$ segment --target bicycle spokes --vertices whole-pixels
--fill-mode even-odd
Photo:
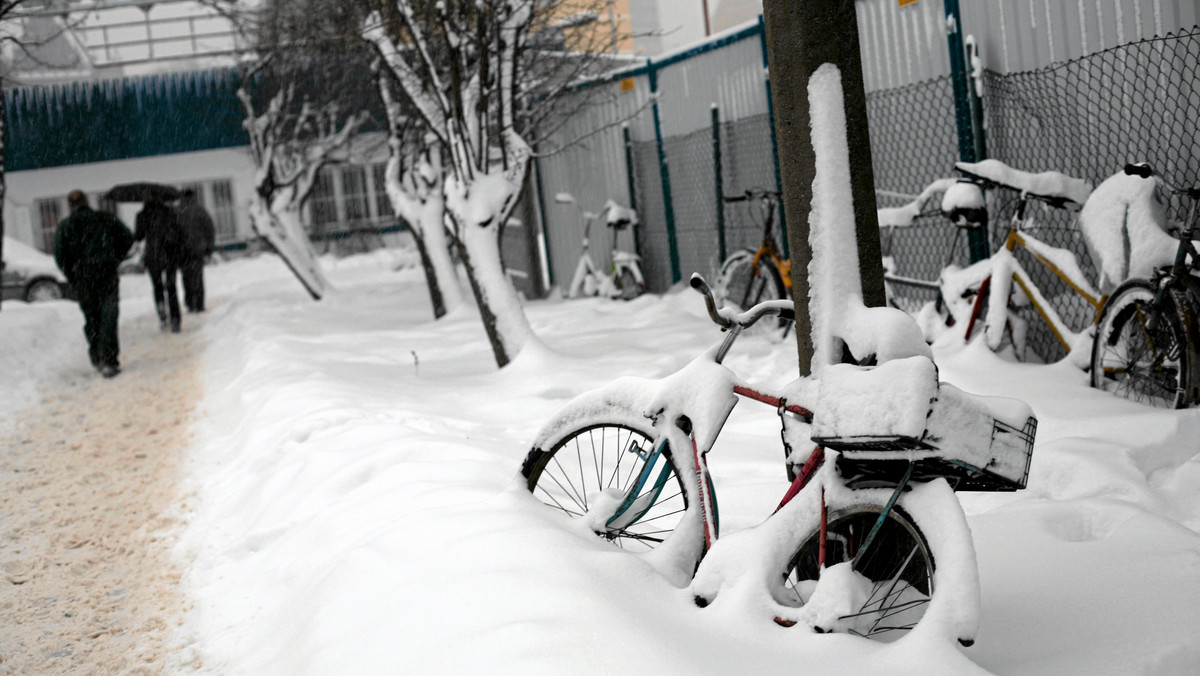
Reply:
[[[830,513],[827,526],[825,567],[819,566],[820,534],[815,532],[794,556],[787,583],[803,607],[800,617],[818,631],[842,631],[875,638],[897,635],[915,626],[923,616],[933,592],[933,560],[928,544],[915,525],[900,508],[884,504],[863,504]]]
[[[671,467],[664,461],[660,461],[666,441],[665,438],[649,452],[644,451],[636,442],[632,442],[627,452],[634,454],[644,462],[636,480],[630,486],[613,516],[607,520],[606,525],[609,530],[620,531],[637,522],[647,513],[657,500],[671,475]],[[651,483],[650,478],[657,468],[657,478]]]
[[[1178,338],[1176,327],[1165,313],[1154,307],[1150,288],[1142,291],[1146,299],[1136,298],[1120,309],[1107,325],[1110,329],[1109,334],[1098,341],[1094,367],[1099,370],[1099,382],[1118,395],[1131,400],[1159,405],[1172,405],[1179,399],[1184,346]]]
[[[550,445],[548,450],[536,458],[527,475],[531,491],[541,502],[583,523],[594,532],[619,546],[645,550],[653,548],[675,529],[687,508],[687,500],[668,448],[663,444],[656,447],[649,429],[643,430],[621,423],[600,423],[575,430]]]

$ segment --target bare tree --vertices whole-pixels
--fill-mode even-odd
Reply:
[[[243,71],[238,96],[246,115],[245,123],[255,170],[255,194],[250,211],[254,231],[278,253],[314,299],[321,299],[329,285],[301,219],[303,206],[311,194],[320,170],[328,164],[349,161],[351,140],[369,116],[366,101],[374,97],[358,76],[367,66],[366,54],[345,30],[358,16],[343,10],[340,3],[329,0],[213,0],[209,4],[230,19],[253,47],[253,53],[242,56]]]
[[[365,110],[347,113],[333,100],[317,105],[307,100],[299,101],[295,82],[279,82],[265,106],[256,106],[249,89],[256,80],[262,83],[261,70],[251,72],[237,92],[246,114],[245,126],[249,136],[251,154],[255,167],[255,194],[250,211],[253,228],[281,257],[315,300],[322,298],[329,285],[303,224],[302,209],[314,186],[319,170],[328,163],[347,160],[351,137],[366,118]],[[292,112],[299,102],[299,111]]]
[[[435,318],[439,318],[461,306],[464,301],[450,250],[445,224],[444,175],[441,148],[434,138],[429,137],[419,119],[405,114],[402,104],[393,94],[391,71],[380,69],[377,75],[378,87],[387,115],[389,157],[385,175],[387,193],[396,216],[408,225],[418,249],[425,275]]]
[[[585,54],[563,49],[568,42],[597,42],[596,35],[609,35],[603,30],[579,28],[595,22],[567,9],[568,4],[535,0],[362,0],[370,13],[362,23],[362,36],[375,47],[414,112],[445,151],[446,175],[444,188],[447,212],[497,365],[504,367],[529,342],[535,339],[516,292],[503,270],[498,235],[511,214],[527,179],[532,148],[526,133],[551,117],[560,94],[595,61]],[[606,37],[598,42],[612,46]]]

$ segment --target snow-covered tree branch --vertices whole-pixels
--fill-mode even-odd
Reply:
[[[530,341],[535,339],[517,295],[501,266],[499,242],[500,225],[510,217],[526,179],[531,151],[515,124],[521,58],[534,15],[534,0],[481,0],[474,2],[430,2],[418,0],[376,1],[362,25],[362,36],[375,47],[405,96],[449,153],[444,190],[446,208],[497,364],[504,367]]]

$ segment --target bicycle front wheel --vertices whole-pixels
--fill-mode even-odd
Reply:
[[[637,414],[614,412],[607,420],[549,435],[547,443],[530,451],[521,470],[529,490],[543,503],[571,518],[586,520],[596,534],[623,548],[644,551],[655,548],[674,531],[687,510],[687,496],[670,448],[665,444],[656,454],[650,421]],[[630,503],[623,514],[619,507]]]
[[[1091,363],[1091,385],[1131,400],[1164,408],[1181,408],[1187,406],[1192,352],[1185,329],[1187,317],[1170,296],[1159,307],[1154,304],[1156,288],[1149,280],[1136,279],[1123,283],[1110,297],[1103,308],[1094,339]]]
[[[631,300],[641,295],[644,291],[644,285],[639,282],[631,269],[627,268],[622,268],[616,280],[617,286],[615,297],[625,300]]]
[[[861,584],[860,602],[849,613],[830,620],[830,626],[817,626],[818,631],[844,631],[866,637],[888,641],[898,638],[914,627],[924,617],[934,590],[934,558],[927,540],[910,516],[900,506],[893,506],[880,528],[855,567]],[[827,518],[825,568],[853,561],[884,509],[881,505],[866,503],[849,506],[830,513]],[[792,589],[801,605],[810,599],[820,577],[820,531],[811,534],[792,557],[786,573],[785,586]]]

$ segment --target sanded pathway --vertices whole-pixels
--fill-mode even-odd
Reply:
[[[198,373],[201,316],[185,315],[183,334],[160,333],[155,318],[143,316],[121,323],[123,374],[109,381],[86,369],[86,355],[80,355],[81,366],[43,393],[43,401],[25,410],[10,436],[0,435],[0,674],[160,674],[168,654],[169,631],[181,621],[184,601],[178,590],[179,576],[169,557],[179,510],[178,480],[194,411],[203,393]]]

